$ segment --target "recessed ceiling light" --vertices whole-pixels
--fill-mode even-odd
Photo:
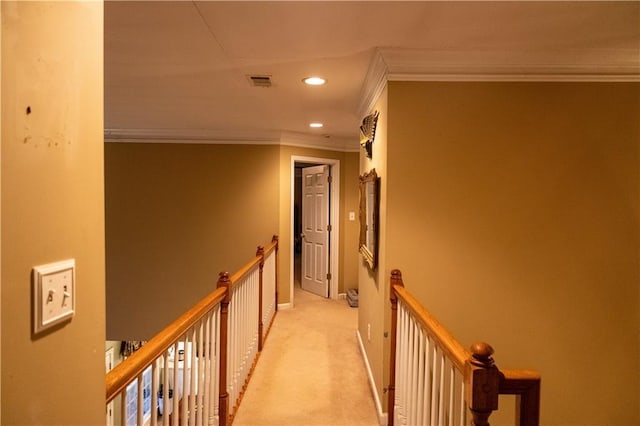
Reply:
[[[323,78],[315,76],[304,78],[303,81],[305,84],[310,85],[317,86],[326,84],[326,80]]]
[[[313,128],[321,128],[323,127],[323,123],[315,122],[314,123],[310,123],[309,126]]]

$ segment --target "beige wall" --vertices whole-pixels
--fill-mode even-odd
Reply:
[[[2,299],[1,295],[2,283],[2,273],[1,275],[2,267],[2,227],[0,226],[0,424],[2,424],[2,388],[1,383],[2,371],[1,367],[2,363],[2,328],[1,324],[2,310]],[[2,119],[1,108],[0,110],[0,224],[2,220],[2,177],[1,169],[2,161]],[[0,5],[0,101],[2,98],[2,28],[2,8]]]
[[[542,375],[542,423],[548,425],[640,425],[639,275],[639,204],[640,88],[639,84],[562,83],[391,83],[389,89],[387,219],[385,276],[393,267],[402,269],[407,287],[467,346],[479,339],[493,344],[498,365],[505,368],[527,367],[539,370]]]
[[[368,159],[364,154],[364,149],[360,154],[360,175],[375,168],[380,180],[379,234],[378,263],[377,267],[373,272],[369,269],[362,256],[358,255],[359,303],[358,328],[367,356],[380,401],[379,414],[386,412],[386,395],[383,391],[384,387],[388,385],[388,343],[383,335],[388,328],[388,321],[389,315],[387,307],[388,291],[386,284],[387,268],[386,242],[387,228],[387,204],[388,182],[387,159],[388,141],[387,137],[389,113],[387,102],[388,93],[386,87],[372,111],[378,111],[379,115],[373,149],[372,158]],[[370,340],[368,336],[368,330],[370,326]]]
[[[358,266],[359,258],[358,254],[359,236],[359,189],[358,185],[359,167],[359,153],[344,153],[344,160],[342,164],[341,171],[342,180],[341,185],[341,223],[340,228],[341,236],[340,240],[341,266],[339,293],[345,293],[349,288],[358,288]],[[354,212],[355,216],[355,221],[349,221],[349,212]]]
[[[340,160],[340,166],[340,239],[339,243],[340,249],[339,292],[343,293],[357,282],[357,273],[354,265],[357,261],[358,231],[358,221],[348,221],[348,211],[355,211],[357,216],[358,206],[358,154],[354,152],[340,152],[289,146],[280,146],[280,210],[279,214],[280,258],[280,280],[278,284],[279,304],[290,303],[291,299],[290,295],[291,245],[292,232],[291,209],[291,162],[292,156],[299,156]]]
[[[254,257],[258,244],[268,244],[278,229],[278,194],[279,150],[278,146],[107,143],[105,150],[107,285],[107,338],[113,340],[148,339],[215,288],[219,272],[225,270],[233,273]],[[140,309],[144,306],[153,306],[152,310]]]
[[[2,188],[1,192],[2,272],[1,330],[2,344],[2,423],[8,425],[21,424],[94,425],[104,423],[104,296],[105,284],[104,273],[103,126],[103,2],[78,3],[10,2],[2,1],[2,13]],[[36,336],[32,334],[31,270],[34,266],[70,258],[76,259],[76,313],[71,321]],[[31,106],[31,114],[26,113],[27,106]]]

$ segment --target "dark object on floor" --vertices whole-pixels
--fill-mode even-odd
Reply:
[[[347,301],[350,307],[358,307],[358,290],[356,289],[349,289],[347,292]]]

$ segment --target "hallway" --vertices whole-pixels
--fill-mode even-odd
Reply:
[[[355,332],[357,328],[357,309],[349,307],[344,299],[337,300],[323,299],[295,287],[295,308],[278,312],[256,367],[233,424],[237,426],[245,425],[378,425],[375,407]]]

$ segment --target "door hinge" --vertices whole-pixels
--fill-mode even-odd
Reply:
[[[332,183],[332,177],[333,176],[329,175],[327,181],[329,182],[327,183]]]
[[[331,280],[332,276],[331,277],[331,273],[327,273],[327,280]]]
[[[327,225],[327,231],[331,232],[332,231],[332,227],[329,223],[329,225]]]

